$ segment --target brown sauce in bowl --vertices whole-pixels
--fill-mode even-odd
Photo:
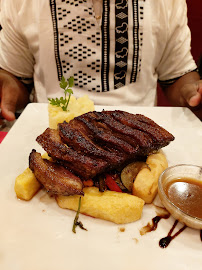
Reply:
[[[197,179],[187,178],[177,178],[170,182],[165,188],[165,192],[170,201],[184,212],[189,215],[202,219],[202,182],[195,180]]]

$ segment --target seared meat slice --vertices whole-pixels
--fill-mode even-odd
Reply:
[[[90,112],[80,116],[77,118],[87,120],[88,122],[93,120],[99,122],[99,124],[104,124],[106,129],[110,130],[111,133],[118,138],[119,138],[134,146],[138,147],[138,151],[143,155],[149,154],[147,150],[152,148],[152,140],[149,135],[139,130],[135,129],[135,130],[129,126],[125,125],[113,118],[111,110],[110,112],[109,110],[107,114],[104,110],[103,112]]]
[[[124,141],[131,145],[135,148],[135,154],[137,154],[139,150],[139,146],[136,141],[132,138],[126,135],[112,131],[107,125],[103,123],[96,120],[96,118],[92,117],[90,117],[90,119],[91,123],[102,130],[104,129],[104,132],[107,132],[120,139],[123,141]],[[84,122],[79,121],[78,119],[73,119],[75,120],[70,121],[70,125],[75,129],[77,129],[81,127],[82,132],[84,133],[86,137],[91,137],[91,140],[98,144],[103,144],[102,147],[108,148],[106,147],[107,143],[108,142],[104,141],[104,145],[102,141],[95,137],[95,134],[86,126],[85,126]],[[112,147],[110,141],[109,144],[109,151],[113,151],[115,149],[113,148]],[[117,148],[117,146],[115,143],[115,148]],[[125,150],[121,149],[122,152],[125,152],[123,151]],[[117,156],[120,153],[116,153]],[[85,130],[85,131],[82,130],[86,129]],[[128,152],[127,149],[126,152]],[[134,152],[134,149],[133,150]],[[121,155],[122,157],[122,154]]]
[[[93,117],[96,116],[90,113],[88,121],[90,121],[96,125],[96,126],[101,128],[105,130],[104,131],[110,132],[114,136],[122,140],[123,141],[127,142],[127,143],[135,148],[135,154],[138,155],[141,153],[142,155],[146,155],[147,153],[147,152],[145,153],[136,140],[132,137],[127,135],[120,132],[115,132],[117,131],[113,130],[109,127],[103,122],[98,121],[97,118]]]
[[[88,179],[93,177],[97,174],[102,173],[109,166],[107,162],[103,160],[89,157],[82,154],[72,149],[63,143],[59,135],[58,131],[53,129],[47,128],[44,132],[44,133],[38,136],[36,140],[45,150],[48,154],[50,156],[54,158],[62,164],[66,166],[71,170],[77,175],[84,179]]]
[[[135,160],[143,159],[154,150],[157,150],[167,145],[174,139],[173,135],[158,125],[150,119],[142,115],[135,115],[121,111],[104,111],[100,112],[90,112],[79,116],[75,118],[68,123],[58,124],[59,131],[48,128],[44,133],[37,137],[37,141],[56,162],[64,166],[82,179],[89,179],[111,170],[119,169],[131,162]]]
[[[120,153],[130,155],[128,156],[136,155],[137,153],[138,146],[134,147],[124,140],[121,139],[113,134],[113,133],[110,129],[106,129],[100,126],[100,125],[96,120],[88,118],[86,113],[76,118],[78,122],[79,121],[82,122],[89,130],[93,135],[94,140],[100,145],[104,147],[106,145],[111,148],[117,149]],[[74,119],[70,121],[70,126],[73,120],[74,122]]]
[[[74,149],[74,150],[78,152],[82,152],[90,156],[101,158],[106,161],[110,163],[111,165],[115,165],[119,164],[124,161],[124,157],[120,155],[116,152],[107,151],[94,142],[84,133],[81,130],[73,128],[72,126],[65,122],[64,123],[58,124],[59,134],[63,142]]]
[[[148,118],[143,115],[139,114],[134,115],[123,111],[115,111],[111,112],[102,112],[107,114],[109,113],[118,121],[119,121],[123,124],[130,127],[144,132],[149,135],[152,139],[156,149],[158,149],[167,145],[170,141],[174,140],[174,136],[168,132],[168,131],[161,127],[152,120]]]
[[[57,164],[58,163],[51,162],[42,158],[40,154],[35,151],[37,150],[32,150],[29,157],[29,166],[30,168],[33,172],[37,180],[44,186],[46,190],[52,194],[65,195],[72,195],[76,194],[80,195],[84,195],[83,190],[82,192],[83,186],[82,181],[76,176],[62,166]]]

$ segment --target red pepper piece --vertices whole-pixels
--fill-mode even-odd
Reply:
[[[105,181],[107,186],[111,191],[122,192],[121,188],[120,188],[113,178],[113,176],[108,174],[107,173]]]

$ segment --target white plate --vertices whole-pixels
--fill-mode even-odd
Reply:
[[[188,228],[171,242],[166,249],[159,248],[159,240],[167,235],[174,222],[172,216],[167,220],[160,220],[157,230],[141,236],[139,230],[150,221],[156,214],[154,205],[145,205],[141,220],[130,224],[120,226],[109,222],[85,216],[80,214],[80,219],[89,231],[84,231],[78,228],[76,234],[72,233],[72,226],[75,213],[71,211],[60,209],[54,200],[48,198],[44,191],[40,191],[30,202],[21,201],[17,199],[14,190],[15,179],[28,165],[28,155],[33,148],[43,153],[42,149],[35,141],[36,137],[43,132],[48,125],[48,119],[47,104],[29,104],[0,146],[0,174],[1,178],[0,193],[0,270],[80,270],[101,270],[105,269],[115,270],[176,269],[202,269],[202,244],[199,231]],[[105,109],[120,109],[135,113],[141,113],[151,118],[169,131],[175,136],[175,140],[168,146],[164,148],[170,165],[181,163],[202,164],[202,124],[188,109],[164,107],[147,108],[143,107],[105,107]],[[183,225],[179,223],[176,231]],[[121,232],[121,228],[125,228],[125,232]],[[101,110],[102,106],[95,109]]]

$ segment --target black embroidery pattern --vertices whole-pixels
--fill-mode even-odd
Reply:
[[[144,7],[145,1],[139,1],[139,46],[138,61],[139,61],[138,66],[138,71],[137,75],[139,74],[141,70],[142,54],[143,38],[143,25],[142,23],[144,19]]]
[[[90,22],[91,21],[84,19],[86,18],[81,18],[80,16],[76,16],[76,18],[71,21],[69,21],[67,25],[64,26],[69,28],[67,29],[74,31],[72,32],[77,32],[78,34],[82,34],[86,32],[88,30],[86,29],[91,29],[92,26],[95,26],[95,24]]]
[[[120,88],[130,82],[132,83],[137,80],[137,76],[141,69],[141,51],[143,36],[143,29],[139,25],[139,20],[143,21],[144,14],[143,5],[144,1],[139,0],[140,4],[138,8],[138,0],[118,0],[111,2],[108,0],[103,0],[103,6],[102,25],[100,28],[96,21],[94,11],[90,2],[86,0],[49,0],[53,25],[54,45],[56,63],[58,75],[58,80],[61,80],[63,74],[67,78],[74,75],[75,81],[75,86],[85,89],[89,91],[102,92]],[[133,27],[128,28],[129,14],[133,16]],[[110,34],[112,23],[114,28],[114,34],[115,40],[111,40]],[[130,49],[130,56],[132,51],[132,66],[128,63],[129,47]],[[129,9],[129,3],[133,10]],[[131,42],[129,45],[129,34]]]
[[[58,40],[58,26],[57,22],[56,7],[55,0],[50,0],[50,5],[52,18],[53,24],[54,43],[55,55],[56,63],[58,74],[58,80],[60,81],[62,77],[62,69],[60,57],[59,51]]]
[[[100,58],[96,55],[100,55],[101,41],[101,30],[97,28],[95,24],[96,22],[92,6],[85,0],[74,0],[69,1],[65,0],[50,0],[50,6],[53,24],[54,43],[55,53],[55,57],[58,75],[58,80],[61,80],[62,74],[67,78],[74,75],[75,86],[86,89],[89,91],[101,91],[101,78],[96,75],[101,72],[101,63]]]
[[[103,0],[103,7],[102,26],[102,69],[101,73],[102,83],[102,92],[109,91],[109,77],[108,79],[109,73],[109,53],[110,45],[109,28],[110,20],[109,22],[110,14],[110,1],[106,0]]]
[[[65,54],[74,59],[77,59],[78,63],[79,62],[83,61],[83,59],[87,59],[87,57],[89,57],[97,53],[92,49],[89,48],[81,43],[80,42],[77,46],[73,46],[71,50],[70,48]]]
[[[133,19],[134,21],[133,30],[134,28],[133,32],[134,48],[133,59],[132,70],[130,82],[133,83],[136,81],[137,75],[138,66],[139,48],[139,22],[138,5],[138,0],[132,0],[133,4]]]
[[[121,87],[125,85],[126,74],[127,70],[128,50],[128,1],[118,0],[115,4],[115,14],[116,18],[115,33],[115,60],[114,81],[114,88],[116,89]]]
[[[86,39],[89,40],[93,43],[94,43],[98,46],[102,45],[101,44],[100,32],[96,32],[96,34],[92,34],[91,36]]]
[[[95,78],[91,78],[93,77],[87,74],[87,73],[82,71],[78,71],[78,72],[73,74],[75,82],[75,86],[79,86],[77,87],[82,88],[86,86],[91,83],[91,82],[95,80]]]

